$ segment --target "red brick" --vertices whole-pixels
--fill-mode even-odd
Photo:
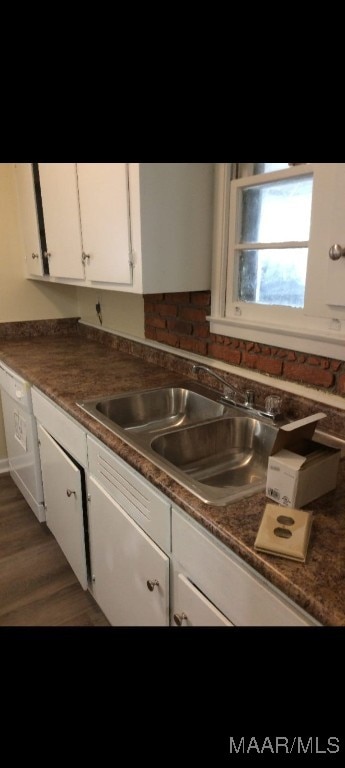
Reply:
[[[156,340],[157,338],[157,332],[155,328],[151,327],[145,327],[145,338],[151,339],[152,340]]]
[[[190,302],[190,294],[187,292],[179,293],[166,293],[165,295],[165,299],[168,303],[185,304],[189,304]]]
[[[307,365],[296,362],[285,362],[283,372],[285,377],[291,380],[326,388],[333,386],[334,380],[334,375],[332,372],[307,366]]]
[[[267,373],[274,375],[281,375],[283,367],[283,362],[277,358],[259,356],[257,362],[257,370],[262,372]]]
[[[241,361],[241,354],[239,350],[234,350],[227,346],[216,344],[209,344],[208,350],[210,355],[208,356],[223,360],[226,362],[234,364],[239,365]]]
[[[179,311],[179,316],[183,319],[192,321],[197,322],[205,322],[205,310],[191,307],[181,307]]]
[[[148,294],[144,295],[144,299],[145,307],[147,302],[151,302],[162,301],[164,298],[164,294],[162,293],[158,294]]]
[[[211,293],[210,291],[206,291],[204,292],[192,292],[190,298],[191,304],[199,306],[210,306],[211,302]]]
[[[159,304],[157,305],[156,306],[156,310],[159,315],[164,316],[176,316],[177,314],[177,306],[172,304]]]
[[[246,342],[246,350],[249,352],[254,349],[254,342]]]
[[[167,326],[169,330],[182,335],[187,335],[192,333],[193,328],[192,323],[178,318],[167,318]]]
[[[330,361],[328,359],[324,358],[322,359],[321,360],[321,368],[326,370],[330,368]]]
[[[341,361],[336,360],[332,360],[331,363],[331,370],[334,371],[338,371],[341,365],[342,365]]]
[[[321,358],[317,356],[313,356],[311,355],[307,357],[306,362],[308,365],[319,366],[321,361]]]
[[[152,313],[151,314],[156,312],[156,307],[154,303],[150,301],[145,301],[144,304],[144,310],[145,314],[150,313]]]
[[[235,348],[239,348],[240,344],[240,341],[237,339],[229,339],[230,346],[235,349]],[[225,336],[224,338],[226,338]]]
[[[193,331],[193,336],[200,338],[205,338],[209,336],[209,323],[205,322],[207,323],[200,323],[194,324]]]
[[[288,361],[295,361],[296,359],[296,355],[294,351],[289,351],[286,356]]]
[[[267,355],[271,355],[271,348],[268,346],[264,345],[263,347],[262,345],[262,354]]]
[[[242,355],[242,363],[245,367],[249,368],[254,369],[257,367],[258,356],[256,354],[252,354],[245,351],[244,351]]]
[[[155,315],[151,316],[146,316],[145,319],[145,323],[146,327],[150,326],[158,328],[165,328],[166,326],[166,321],[165,319]]]
[[[171,346],[178,347],[179,345],[179,339],[177,335],[169,332],[168,330],[163,330],[157,329],[156,333],[156,337],[157,341],[167,344]]]
[[[345,374],[341,374],[338,379],[337,382],[337,393],[340,395],[345,395]]]
[[[278,349],[276,353],[275,353],[277,357],[281,359],[284,358],[295,360],[295,353],[293,352],[288,352],[288,350],[284,349]],[[291,356],[291,357],[288,356],[292,355]]]
[[[204,357],[207,353],[207,342],[197,339],[193,337],[182,337],[180,340],[180,348],[186,350],[191,351],[197,354],[204,355]]]

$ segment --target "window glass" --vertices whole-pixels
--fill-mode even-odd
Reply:
[[[266,250],[248,250],[239,252],[239,273],[238,300],[248,302],[295,307],[303,307],[308,253],[307,247],[302,249]]]

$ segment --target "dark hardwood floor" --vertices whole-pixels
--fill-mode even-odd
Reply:
[[[18,627],[23,626],[89,626],[110,626],[106,618],[90,594],[82,589],[58,544],[46,525],[39,522],[12,480],[9,474],[0,475],[0,626]]]

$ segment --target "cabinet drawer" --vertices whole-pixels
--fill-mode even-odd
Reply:
[[[85,431],[68,416],[57,406],[45,396],[35,389],[32,389],[32,395],[33,409],[36,419],[59,444],[83,466],[87,467],[87,452],[86,435]]]
[[[25,408],[31,410],[32,406],[30,386],[28,382],[27,382],[2,364],[0,366],[0,387],[11,397]]]
[[[160,547],[166,552],[170,552],[170,502],[156,490],[134,470],[112,452],[103,447],[101,443],[92,437],[87,437],[89,468],[90,474],[98,480],[100,484],[119,504]]]
[[[201,627],[212,626],[212,627],[225,626],[229,627],[233,626],[229,620],[194,586],[184,574],[175,571],[173,584],[174,592],[173,597],[172,626],[197,626]]]
[[[263,578],[232,553],[225,552],[222,546],[214,543],[208,535],[202,532],[196,524],[191,524],[179,511],[172,509],[172,550],[174,558],[183,566],[190,579],[228,618],[234,624],[240,626],[298,626],[317,625],[316,621],[301,609],[296,608],[290,601],[267,584]]]

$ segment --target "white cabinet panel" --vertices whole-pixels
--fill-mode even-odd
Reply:
[[[38,424],[38,434],[40,445],[40,451],[42,475],[46,510],[46,521],[49,528],[55,537],[83,588],[88,589],[84,528],[81,477],[80,469],[75,465],[42,426]]]
[[[229,627],[233,626],[229,620],[194,586],[184,574],[175,571],[174,576],[174,582],[172,624],[174,626],[225,626]]]
[[[87,439],[89,466],[90,473],[119,504],[124,511],[166,552],[170,551],[171,542],[170,527],[170,501],[158,491],[146,480],[121,459],[88,434]]]
[[[33,387],[32,394],[33,412],[37,419],[58,442],[62,446],[83,466],[87,467],[87,451],[86,434],[83,428],[79,425],[68,415],[48,398]]]
[[[28,275],[38,276],[42,276],[43,272],[39,231],[33,176],[32,163],[17,163],[15,168],[17,189],[21,224],[25,250],[25,255]]]
[[[128,164],[124,163],[77,163],[78,184],[79,192],[83,249],[85,256],[86,280],[130,284],[132,280],[132,270],[130,264],[131,254],[129,229]]]
[[[80,225],[79,206],[76,167],[76,163],[39,163],[39,169],[46,239],[49,256],[49,270],[52,277],[84,279],[84,268],[82,260],[82,246]]]
[[[91,565],[94,597],[113,626],[167,626],[169,622],[169,559],[104,490],[92,478],[87,486],[90,495],[89,508],[89,526]]]
[[[268,582],[233,553],[228,552],[199,528],[195,522],[191,523],[177,511],[172,509],[172,550],[174,558],[182,566],[193,582],[236,626],[306,626],[319,624],[313,618],[308,616],[302,609],[295,608],[291,602],[276,590],[270,587]]]

